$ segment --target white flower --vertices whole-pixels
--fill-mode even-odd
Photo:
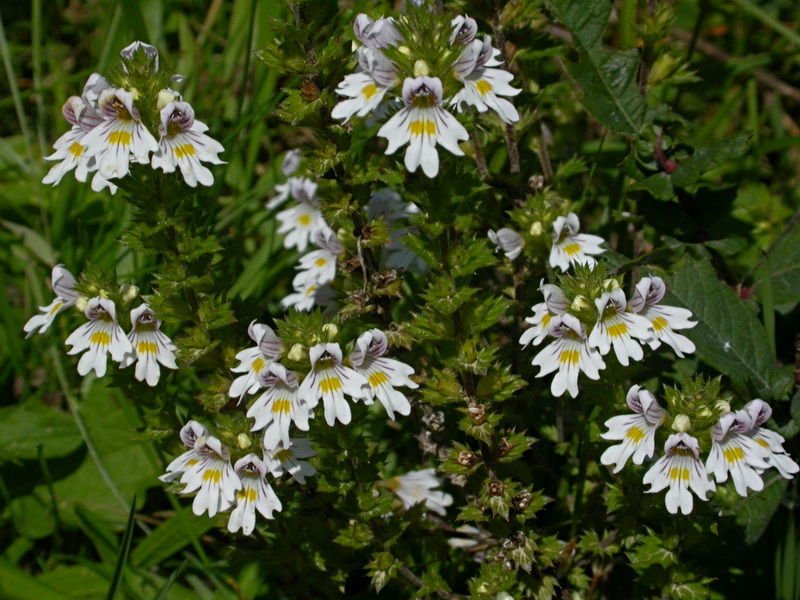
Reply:
[[[85,135],[101,122],[102,118],[85,98],[71,96],[62,107],[62,113],[65,119],[73,126],[52,145],[56,151],[44,159],[51,161],[60,160],[61,162],[50,169],[47,175],[43,178],[42,183],[47,184],[57,185],[65,174],[74,169],[76,170],[76,179],[85,183],[88,172],[93,170],[94,161],[86,153],[86,145],[82,142]]]
[[[343,81],[339,83],[336,93],[347,98],[336,105],[331,113],[331,117],[335,119],[343,119],[346,123],[354,114],[362,118],[375,111],[384,99],[387,91],[396,86],[399,81],[392,64],[380,51],[366,47],[362,47],[357,50],[357,58],[361,71],[347,75]]]
[[[299,149],[291,149],[285,153],[281,167],[281,171],[284,176],[289,177],[295,173],[299,167],[302,157],[301,153]]]
[[[98,378],[105,375],[107,364],[107,353],[111,354],[112,359],[117,362],[122,362],[126,354],[132,352],[132,345],[117,322],[114,302],[108,299],[97,297],[89,300],[84,311],[85,315],[90,321],[76,329],[65,341],[66,345],[73,346],[67,354],[74,355],[89,349],[81,358],[78,364],[78,373],[83,376],[94,369]]]
[[[330,305],[335,294],[333,290],[327,285],[320,285],[313,281],[309,281],[303,283],[300,287],[296,287],[294,293],[288,295],[281,300],[282,306],[286,309],[293,307],[299,311],[310,311],[315,305],[326,306]]]
[[[201,424],[193,420],[189,420],[180,431],[180,440],[190,449],[185,452],[174,460],[167,466],[165,474],[160,476],[159,480],[168,483],[182,476],[185,471],[202,460],[203,456],[195,450],[195,443],[198,438],[204,438],[208,436],[208,430]]]
[[[416,504],[421,502],[425,504],[426,508],[443,516],[447,513],[445,509],[453,503],[453,498],[450,494],[434,489],[440,486],[442,482],[434,475],[435,471],[432,467],[411,472],[392,478],[385,482],[383,486],[395,493],[402,502],[405,508],[408,509]]]
[[[74,277],[61,263],[52,268],[51,279],[51,286],[57,297],[48,305],[39,308],[42,314],[35,315],[28,320],[22,329],[27,333],[26,338],[30,337],[35,333],[44,333],[49,328],[57,314],[75,305],[78,295],[75,289],[76,281]]]
[[[337,419],[343,424],[350,424],[351,416],[350,408],[344,397],[345,393],[354,400],[369,399],[369,384],[364,376],[342,365],[342,351],[338,343],[326,343],[315,345],[309,349],[310,371],[303,381],[298,392],[311,409],[315,408],[322,397],[326,422],[332,427]]]
[[[383,188],[371,193],[367,206],[367,214],[370,220],[376,220],[381,217],[387,224],[391,224],[399,220],[406,219],[408,215],[420,211],[413,203],[404,202],[400,194],[391,188]]]
[[[664,447],[665,456],[661,457],[648,471],[643,478],[643,483],[652,485],[645,493],[656,493],[669,486],[665,499],[667,510],[674,515],[680,510],[684,515],[690,514],[693,508],[693,499],[690,489],[702,500],[707,500],[706,495],[709,491],[714,491],[716,487],[706,470],[705,466],[699,458],[699,445],[697,440],[686,433],[671,434]]]
[[[194,450],[201,456],[201,460],[187,469],[182,476],[180,482],[187,485],[180,493],[184,494],[197,493],[192,506],[193,513],[198,516],[208,511],[208,517],[213,517],[219,512],[223,512],[234,505],[236,492],[242,488],[242,484],[230,463],[230,454],[228,448],[222,445],[215,436],[198,437],[195,443]]]
[[[255,513],[256,509],[267,519],[273,519],[273,511],[281,512],[282,506],[280,501],[270,485],[266,481],[267,468],[263,461],[255,454],[251,453],[236,462],[234,469],[242,484],[242,488],[236,493],[236,506],[230,516],[228,523],[228,530],[233,533],[241,529],[245,535],[250,535],[255,527]]]
[[[300,430],[309,431],[308,419],[313,417],[313,413],[298,394],[298,380],[296,374],[277,362],[272,362],[258,375],[260,384],[266,389],[247,411],[247,417],[256,419],[250,431],[257,431],[265,428],[263,440],[263,448],[275,449],[281,441],[286,448],[290,442],[289,428],[292,421]]]
[[[390,419],[394,420],[394,411],[404,416],[410,414],[410,403],[404,394],[396,390],[396,386],[403,386],[415,389],[419,386],[408,377],[414,373],[414,369],[408,365],[396,360],[383,357],[388,350],[388,340],[385,334],[379,329],[372,329],[360,335],[356,342],[355,347],[349,358],[356,372],[364,377],[368,381],[370,395],[378,398],[385,408]]]
[[[552,319],[548,327],[548,334],[558,338],[547,346],[533,359],[532,364],[542,368],[536,377],[542,377],[554,371],[558,370],[551,384],[551,394],[557,398],[567,390],[574,399],[578,394],[578,378],[581,370],[591,379],[599,379],[599,370],[604,369],[605,364],[599,352],[589,346],[584,326],[574,315],[564,314]]]
[[[525,348],[530,342],[537,346],[544,340],[548,333],[548,327],[553,318],[565,313],[570,304],[563,292],[559,287],[553,284],[545,284],[543,279],[540,286],[544,296],[544,301],[533,306],[534,315],[525,319],[532,327],[523,332],[519,340],[520,344]]]
[[[211,172],[201,161],[213,164],[225,164],[216,156],[225,150],[221,144],[204,133],[209,127],[195,119],[194,109],[187,102],[173,101],[166,105],[160,112],[159,141],[158,148],[152,158],[152,167],[156,169],[160,168],[166,173],[173,173],[178,166],[186,183],[191,187],[196,187],[198,182],[205,186],[211,186],[215,180]]]
[[[152,65],[153,71],[158,71],[159,67],[159,54],[157,48],[149,44],[139,41],[135,41],[120,51],[120,56],[124,59],[128,61],[133,59],[135,53],[138,51],[144,52],[147,58]],[[123,68],[127,73],[127,65],[123,61]]]
[[[289,177],[286,182],[275,186],[275,190],[279,193],[266,204],[266,208],[270,210],[284,203],[290,196],[299,202],[303,202],[313,206],[317,206],[316,195],[318,184],[306,177]]]
[[[608,440],[621,440],[622,443],[610,447],[601,455],[601,464],[606,465],[615,465],[613,472],[617,473],[624,467],[627,461],[631,457],[634,464],[641,465],[645,459],[651,458],[655,451],[655,435],[657,430],[663,423],[667,415],[665,411],[660,407],[652,394],[638,385],[634,385],[629,390],[626,397],[627,406],[637,414],[612,417],[605,422],[608,431],[599,437]]]
[[[367,15],[362,13],[356,16],[354,23],[354,31],[356,38],[366,46],[373,49],[378,49],[389,46],[395,46],[403,39],[395,27],[393,18],[381,18],[377,20],[372,19]]]
[[[297,247],[300,252],[305,252],[310,239],[319,230],[330,229],[316,203],[301,201],[296,205],[281,212],[276,215],[277,220],[282,223],[277,232],[285,234],[284,243],[285,248]]]
[[[255,347],[243,350],[236,354],[235,358],[241,363],[230,370],[235,373],[245,373],[233,381],[229,390],[229,397],[238,397],[240,401],[247,394],[255,394],[260,387],[258,374],[281,354],[284,346],[271,327],[258,323],[254,319],[248,327],[248,335],[256,343]]]
[[[640,345],[633,337],[646,341],[653,337],[650,328],[650,322],[636,313],[626,311],[627,304],[624,291],[620,289],[616,289],[610,292],[604,292],[595,302],[598,313],[598,320],[589,337],[590,346],[598,349],[601,355],[605,356],[613,345],[615,354],[621,365],[625,366],[629,365],[629,359],[638,360],[643,359],[643,351]]]
[[[711,431],[712,447],[706,462],[706,469],[721,483],[727,481],[729,471],[737,493],[746,498],[748,488],[759,492],[765,487],[759,474],[770,467],[767,461],[770,454],[769,450],[747,434],[757,427],[754,414],[745,409],[734,412],[728,412],[722,415]]]
[[[405,167],[413,173],[420,164],[427,177],[434,177],[439,171],[439,158],[435,145],[439,144],[457,156],[464,155],[457,142],[470,139],[466,129],[458,122],[454,116],[441,107],[443,90],[441,80],[421,75],[421,77],[404,79],[402,97],[406,106],[399,111],[381,127],[377,135],[388,140],[386,154],[391,154],[405,144],[410,143],[405,155]]]
[[[755,399],[746,405],[743,410],[751,415],[753,427],[747,434],[761,446],[767,450],[769,454],[763,458],[770,466],[775,467],[784,478],[790,479],[800,470],[800,466],[787,454],[783,447],[784,438],[776,432],[760,427],[764,423],[770,418],[772,411],[768,404],[759,399]]]
[[[697,325],[697,321],[689,321],[693,314],[688,309],[659,305],[665,294],[666,287],[661,277],[644,277],[637,284],[633,295],[629,303],[630,309],[651,321],[653,335],[648,342],[652,350],[658,348],[664,342],[672,347],[675,352],[679,357],[683,358],[685,353],[693,353],[696,345],[686,337],[675,332],[675,330],[692,328]]]
[[[554,268],[558,267],[563,271],[568,271],[570,264],[579,264],[592,266],[596,265],[596,260],[588,255],[596,255],[606,251],[599,246],[605,241],[601,237],[588,234],[579,234],[579,221],[576,213],[570,213],[565,217],[561,216],[557,217],[553,224],[553,243],[549,259],[550,265]]]
[[[520,89],[513,88],[509,84],[513,78],[512,74],[505,70],[486,67],[496,63],[490,37],[485,35],[484,41],[474,40],[469,43],[453,66],[454,76],[465,85],[458,93],[449,100],[450,104],[462,110],[464,104],[475,107],[481,114],[492,108],[505,123],[511,124],[519,121],[519,113],[511,102],[499,96],[514,96],[520,93]]]
[[[507,258],[513,260],[519,256],[525,244],[524,240],[520,234],[513,230],[508,228],[502,228],[496,232],[490,229],[487,234],[491,242],[496,245],[498,250],[502,250]]]
[[[478,28],[477,24],[475,20],[466,15],[459,15],[451,20],[451,25],[452,31],[449,40],[450,45],[457,43],[460,45],[466,45],[472,42],[477,34]]]
[[[316,471],[315,467],[308,462],[300,459],[309,458],[316,455],[309,440],[305,438],[293,438],[288,446],[279,445],[275,450],[264,449],[264,461],[271,474],[277,478],[287,473],[300,484],[305,484],[305,478],[314,475]]]
[[[313,283],[320,285],[331,282],[335,278],[337,258],[344,248],[337,238],[335,232],[329,229],[324,229],[316,232],[314,236],[314,243],[321,248],[302,256],[297,269],[301,271],[294,278],[293,285],[296,290],[301,290]]]
[[[137,108],[135,107],[133,93],[122,89],[109,88],[101,92],[98,101],[98,112],[105,120],[87,133],[81,142],[86,148],[86,156],[95,157],[100,175],[104,178],[123,177],[128,174],[131,155],[141,164],[150,164],[149,153],[158,151],[158,143],[142,122]]]
[[[145,303],[130,312],[132,329],[128,336],[132,346],[132,352],[126,355],[119,368],[124,368],[136,361],[135,378],[139,381],[145,380],[149,386],[155,386],[160,378],[160,372],[159,363],[170,369],[177,369],[178,367],[175,361],[175,353],[177,349],[173,343],[164,333],[160,331],[161,321],[155,317],[155,313]]]

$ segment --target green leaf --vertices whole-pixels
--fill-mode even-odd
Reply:
[[[122,575],[123,571],[126,566],[131,543],[134,525],[134,519],[136,508],[136,496],[134,495],[131,506],[126,527],[118,551],[117,559],[112,579],[110,583],[107,596],[107,600],[113,600]]]
[[[719,281],[711,263],[687,259],[668,285],[667,295],[664,300],[664,305],[677,304],[691,310],[698,324],[695,328],[683,331],[696,344],[698,357],[728,377],[742,390],[747,390],[746,384],[751,384],[760,397],[774,399],[783,395],[787,382],[778,369],[766,332],[751,308],[723,283]]]
[[[371,529],[367,524],[351,521],[350,525],[340,531],[338,536],[334,538],[334,542],[343,546],[357,549],[362,548],[370,544],[374,537]]]
[[[665,173],[658,173],[631,185],[628,189],[629,192],[633,192],[643,190],[651,194],[655,199],[663,201],[669,201],[675,198],[675,193],[670,176]]]
[[[641,572],[652,566],[657,565],[665,568],[678,563],[678,555],[675,551],[676,540],[670,538],[663,540],[656,535],[655,533],[651,532],[641,540],[641,545],[637,547],[634,551],[626,553],[630,560],[630,564],[637,572]]]
[[[609,20],[612,4],[606,0],[563,0],[547,2],[548,7],[573,35],[573,41],[580,51],[580,62],[568,64],[569,73],[583,91],[583,103],[596,119],[613,130],[631,136],[638,136],[651,119],[650,112],[640,93],[637,78],[639,67],[639,52],[634,49],[623,52],[611,52],[602,46],[602,35]]]
[[[746,153],[753,135],[752,132],[740,132],[708,148],[698,149],[689,159],[682,161],[671,177],[673,186],[684,188],[697,182],[703,174],[716,168],[728,161],[740,157]]]
[[[0,448],[0,461],[11,460],[37,460],[40,445],[43,458],[47,459],[65,456],[73,452],[82,445],[82,438],[72,418],[37,401],[30,401],[25,403],[3,408],[0,408],[0,439],[4,440]]]
[[[42,236],[36,231],[25,226],[21,225],[5,220],[1,222],[7,229],[19,237],[23,245],[28,251],[33,256],[48,266],[56,264],[56,259],[58,254]]]
[[[800,302],[800,219],[793,219],[780,235],[775,244],[769,251],[769,260],[772,276],[773,303],[777,305]]]
[[[395,576],[398,567],[396,559],[389,552],[380,552],[373,555],[372,559],[365,567],[372,579],[371,581],[374,586],[377,594],[379,593],[389,580]]]
[[[0,597],[6,600],[73,600],[71,597],[58,592],[40,582],[34,577],[26,573],[17,567],[11,565],[0,559]]]
[[[750,545],[754,544],[763,534],[781,503],[788,485],[788,481],[776,473],[769,481],[765,481],[765,485],[762,491],[743,500],[733,511],[737,523],[744,528],[745,542]]]
[[[131,564],[136,567],[149,568],[161,563],[175,554],[188,545],[195,539],[199,538],[214,526],[214,520],[205,518],[201,519],[194,516],[190,507],[185,507],[166,520],[147,536],[141,540],[131,553]]]

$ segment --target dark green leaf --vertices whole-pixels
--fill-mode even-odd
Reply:
[[[683,161],[671,176],[673,186],[684,188],[695,183],[707,172],[717,168],[726,162],[744,155],[748,148],[753,132],[740,132],[708,148],[699,149],[688,159]]]

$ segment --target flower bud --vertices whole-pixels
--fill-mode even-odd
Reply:
[[[252,444],[250,437],[246,433],[242,433],[237,436],[236,444],[239,449],[244,450],[250,448]]]
[[[672,429],[677,432],[681,433],[685,433],[691,431],[691,420],[687,415],[683,414],[679,414],[674,418],[672,425]]]
[[[172,90],[168,89],[163,89],[159,91],[157,98],[157,110],[160,112],[165,106],[171,102],[178,100],[180,96]]]
[[[569,309],[575,312],[579,312],[583,310],[589,309],[591,305],[586,297],[582,295],[577,295],[574,299]]]
[[[301,362],[305,361],[309,357],[305,348],[302,344],[297,343],[292,346],[287,355],[288,359],[295,362]]]
[[[430,69],[427,63],[423,60],[417,60],[414,65],[413,69],[413,73],[414,77],[428,76],[430,73]]]
[[[139,289],[137,286],[130,284],[123,284],[120,290],[123,302],[128,303],[135,299],[139,294]]]
[[[411,56],[411,51],[407,46],[403,45],[397,47],[397,50],[401,53],[407,56]]]
[[[715,409],[721,413],[731,412],[731,407],[729,402],[725,400],[718,400],[715,404]]]
[[[482,404],[478,405],[472,404],[467,408],[467,413],[472,421],[476,425],[480,425],[484,423],[486,418],[485,405]]]
[[[88,298],[84,297],[85,296],[80,296],[76,301],[75,306],[78,311],[83,312],[84,312],[86,307],[88,303]]]
[[[333,323],[330,323],[323,325],[322,330],[327,337],[328,342],[333,342],[336,338],[338,334],[339,330],[337,326]]]
[[[543,231],[543,227],[541,221],[535,221],[531,226],[529,231],[530,235],[534,236],[538,236],[542,235]]]
[[[475,453],[468,451],[460,451],[457,458],[458,463],[462,466],[467,467],[471,467],[477,462],[477,458]]]
[[[620,288],[619,282],[614,278],[609,278],[603,281],[603,291],[610,292]]]

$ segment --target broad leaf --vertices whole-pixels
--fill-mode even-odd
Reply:
[[[686,187],[697,182],[702,175],[720,166],[726,162],[744,155],[748,148],[753,134],[749,132],[741,132],[723,140],[708,148],[698,149],[689,159],[682,161],[671,177],[672,184],[677,187]]]

